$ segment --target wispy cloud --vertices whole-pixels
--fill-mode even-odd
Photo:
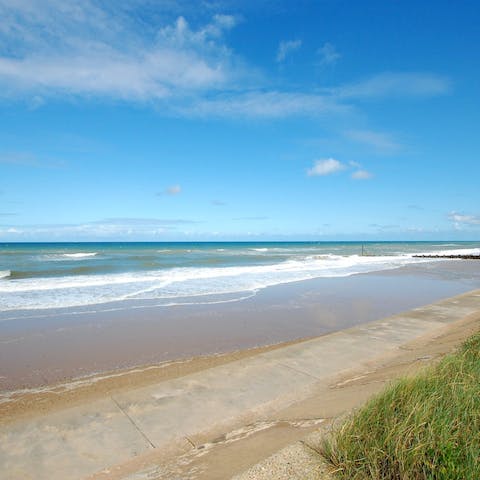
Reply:
[[[167,195],[172,196],[179,195],[182,191],[182,189],[180,185],[176,184],[174,185],[172,185],[166,188],[162,191],[157,193],[158,196]]]
[[[40,163],[37,157],[31,154],[22,152],[2,152],[0,155],[0,164],[5,164],[26,166],[30,166],[39,167]]]
[[[225,206],[226,204],[226,202],[219,200],[212,200],[211,203],[212,205],[217,206]]]
[[[280,41],[276,57],[276,61],[280,63],[284,61],[288,55],[297,50],[301,47],[302,41],[298,39],[294,40],[284,41]]]
[[[467,226],[476,226],[480,225],[480,216],[474,215],[469,215],[460,213],[453,211],[448,214],[448,219],[453,223],[455,228],[459,229],[463,228]]]
[[[377,229],[381,231],[397,229],[401,229],[400,225],[392,224],[383,224],[371,223],[373,224],[369,224],[369,227]]]
[[[396,97],[420,97],[441,95],[447,93],[450,89],[450,81],[443,76],[426,73],[419,73],[415,72],[407,73],[393,73],[384,73],[376,75],[359,82],[345,85],[336,89],[336,95],[340,98],[373,98]]]
[[[333,98],[326,95],[295,92],[269,91],[254,91],[252,92],[221,95],[211,98],[201,98],[186,106],[176,107],[179,113],[191,116],[208,117],[212,116],[223,117],[247,117],[270,118],[281,118],[291,116],[320,116],[328,114],[343,114],[350,111],[351,107],[338,102]]]
[[[178,229],[195,226],[201,222],[187,219],[128,218],[107,218],[101,220],[75,224],[10,225],[0,226],[0,239],[13,239],[18,240],[41,239],[58,240],[81,239],[150,239],[161,238],[166,235],[172,235],[177,233],[185,234]]]
[[[66,161],[57,160],[46,158],[40,158],[39,156],[29,152],[0,152],[0,164],[40,168],[60,168],[66,165]]]
[[[351,174],[351,178],[355,180],[367,180],[372,178],[373,176],[373,174],[367,170],[359,169]]]
[[[235,26],[235,17],[226,15],[214,15],[210,22],[194,30],[182,15],[172,24],[166,25],[155,32],[145,32],[145,27],[132,15],[128,17],[102,7],[100,3],[87,1],[79,3],[45,0],[45,2],[1,2],[0,9],[3,20],[0,38],[5,40],[0,50],[0,84],[5,95],[26,93],[46,96],[61,94],[86,96],[97,95],[123,99],[143,100],[168,98],[180,91],[189,92],[207,88],[215,88],[227,82],[234,69],[231,53],[222,40],[223,33]]]
[[[239,221],[260,221],[267,220],[270,218],[266,216],[246,216],[244,217],[238,217],[232,218],[232,220]]]
[[[398,143],[394,141],[393,137],[389,134],[381,132],[377,132],[372,130],[350,130],[344,133],[350,139],[373,148],[377,152],[391,154],[395,153],[401,150],[402,146]]]
[[[188,22],[186,15],[188,2],[167,1],[155,6],[147,0],[133,0],[113,4],[92,0],[77,2],[66,0],[20,1],[0,0],[0,99],[22,99],[33,108],[39,108],[51,98],[74,99],[101,99],[152,104],[163,114],[193,117],[204,116],[238,118],[252,117],[267,118],[282,118],[290,116],[316,116],[328,114],[349,114],[360,99],[402,96],[426,97],[448,93],[450,85],[447,78],[427,73],[384,73],[335,88],[300,88],[293,90],[280,87],[273,89],[267,75],[238,56],[229,45],[227,33],[239,23],[236,16],[214,13],[223,3],[209,3],[210,18]],[[281,41],[277,54],[277,62],[283,62],[303,45],[300,39]],[[340,57],[333,44],[325,43],[319,50],[322,64],[334,64]],[[148,5],[149,15],[145,17],[145,5]]]
[[[355,171],[350,174],[350,177],[355,180],[367,180],[373,177],[372,173],[362,168],[358,162],[352,161],[345,163],[333,158],[322,159],[316,160],[311,168],[307,170],[307,176],[326,176],[347,170],[355,169]]]
[[[333,158],[328,158],[326,159],[322,159],[316,160],[311,168],[307,170],[307,176],[323,176],[330,175],[344,170],[348,167],[341,162]]]
[[[200,223],[194,220],[180,219],[169,219],[147,218],[125,217],[116,217],[112,218],[108,218],[95,221],[89,223],[94,224],[122,225],[154,225],[167,226],[185,224],[189,224]]]
[[[322,47],[318,49],[317,53],[320,58],[320,64],[325,65],[331,65],[337,62],[341,55],[337,51],[333,44],[326,42]]]
[[[175,111],[181,115],[196,116],[281,118],[291,116],[321,116],[327,114],[345,115],[355,111],[356,101],[369,98],[426,97],[444,94],[449,91],[450,83],[448,79],[439,76],[413,73],[407,74],[395,73],[376,75],[360,83],[345,85],[337,88],[321,89],[311,92],[289,91],[257,89],[248,91],[220,92],[195,98],[189,104],[174,105]],[[376,132],[363,131],[357,133],[357,140],[362,141],[391,152],[402,147],[386,134],[376,134]]]

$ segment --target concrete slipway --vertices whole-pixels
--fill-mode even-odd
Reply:
[[[89,403],[28,420],[3,425],[0,432],[0,479],[11,480],[21,479],[50,480],[81,479],[97,474],[100,478],[111,473],[116,465],[127,463],[135,458],[147,458],[153,452],[171,449],[185,452],[196,447],[191,439],[199,435],[212,439],[224,432],[271,418],[274,413],[308,396],[309,392],[338,374],[355,368],[397,349],[410,340],[454,322],[480,310],[480,291],[474,291],[405,313],[272,351],[150,386],[132,390]],[[133,479],[159,478],[151,468],[128,476]]]

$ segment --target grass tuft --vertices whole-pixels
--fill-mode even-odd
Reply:
[[[346,420],[322,445],[322,453],[331,464],[339,479],[358,480],[362,479],[395,480],[455,480],[480,479],[480,333],[468,339],[457,353],[447,356],[437,365],[427,369],[413,378],[407,378],[397,381]]]

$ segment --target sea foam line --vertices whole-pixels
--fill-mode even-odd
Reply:
[[[357,255],[341,256],[331,254],[291,259],[276,264],[223,267],[203,267],[175,268],[150,271],[96,275],[81,275],[66,277],[11,279],[0,282],[0,311],[46,309],[97,305],[130,300],[141,301],[146,300],[161,301],[164,306],[185,303],[179,298],[242,293],[253,292],[272,286],[317,278],[342,277],[400,267],[410,264],[429,262],[433,259],[415,258],[413,253],[399,255],[381,256],[361,256]],[[469,249],[436,251],[435,254],[458,252],[467,255],[480,250],[480,249]],[[446,261],[443,259],[436,259],[433,261]]]
[[[75,253],[66,253],[62,255],[68,258],[83,258],[92,257],[98,255],[98,252],[79,252]]]

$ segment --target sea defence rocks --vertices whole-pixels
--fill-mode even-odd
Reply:
[[[423,255],[413,255],[414,258],[423,258],[442,259],[455,259],[476,260],[480,260],[480,255],[440,255],[427,254]]]

